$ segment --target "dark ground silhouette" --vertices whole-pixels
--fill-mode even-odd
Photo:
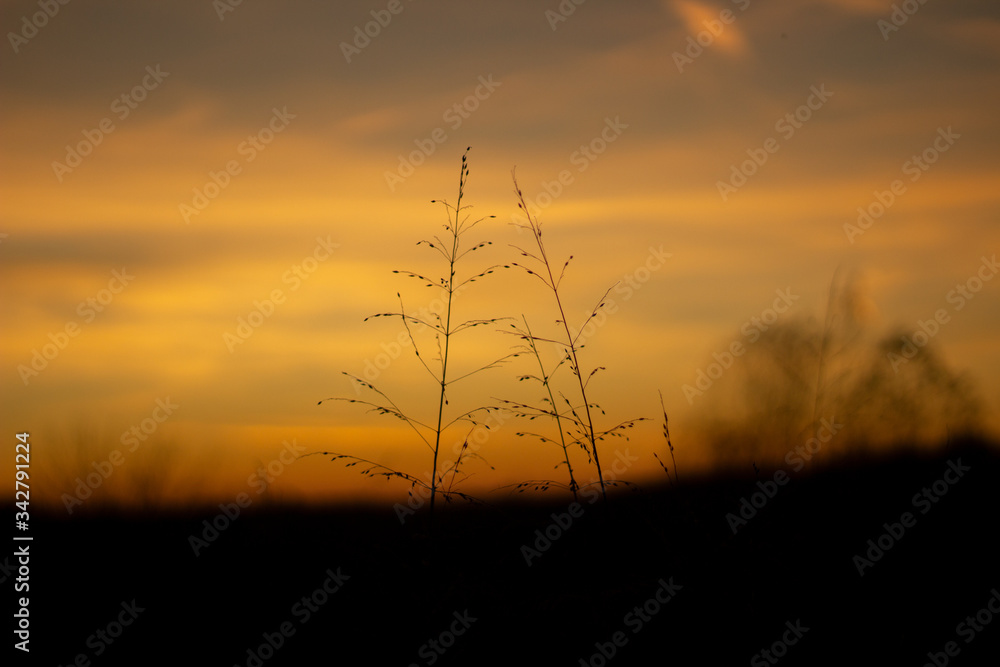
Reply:
[[[520,665],[925,664],[951,641],[959,651],[953,664],[983,665],[1000,652],[1000,614],[974,632],[960,623],[984,609],[1000,585],[997,484],[1000,461],[997,448],[967,441],[928,455],[898,454],[788,472],[788,484],[770,487],[774,471],[740,470],[730,475],[684,480],[681,486],[618,491],[607,507],[582,501],[579,510],[555,495],[496,506],[441,506],[432,539],[418,517],[401,525],[390,507],[312,509],[288,506],[246,510],[195,556],[190,542],[220,510],[165,516],[81,513],[71,518],[34,518],[31,579],[32,664],[89,664],[306,665]],[[914,517],[910,527],[860,577],[856,561],[907,511]],[[730,527],[743,499],[762,501],[760,482],[775,493],[734,535]],[[535,531],[557,538],[545,550]],[[118,617],[131,623],[115,638]]]

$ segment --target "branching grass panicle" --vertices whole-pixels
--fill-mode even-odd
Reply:
[[[613,286],[606,291],[580,327],[574,332],[567,318],[560,287],[573,256],[564,261],[557,271],[547,252],[543,241],[541,224],[531,212],[516,180],[516,175],[512,173],[517,203],[526,219],[519,227],[530,232],[534,245],[530,250],[519,246],[513,246],[523,257],[533,261],[530,265],[523,260],[510,264],[522,269],[529,275],[537,278],[553,296],[557,313],[556,326],[562,332],[555,337],[534,336],[525,319],[525,330],[514,330],[524,341],[539,363],[540,376],[528,375],[521,378],[538,380],[548,392],[541,407],[515,401],[503,401],[517,415],[531,419],[547,415],[555,420],[559,431],[559,444],[562,448],[570,479],[569,488],[575,495],[579,487],[574,475],[568,452],[568,444],[578,444],[596,468],[602,499],[607,500],[606,488],[608,484],[601,465],[598,444],[608,438],[621,436],[643,418],[628,419],[606,430],[598,430],[594,424],[594,411],[605,412],[587,396],[589,383],[597,373],[605,369],[601,365],[587,372],[582,371],[579,359],[581,350],[584,346],[580,339],[588,323],[597,316]],[[565,363],[574,377],[579,399],[577,404],[560,391],[558,404],[551,383],[552,376]],[[560,360],[550,373],[546,373],[538,349],[538,343],[556,346],[560,352]],[[539,437],[545,442],[555,442],[555,440],[534,434],[523,434]]]
[[[400,305],[398,312],[379,313],[365,319],[384,317],[400,319],[413,346],[414,354],[437,386],[436,409],[431,420],[421,421],[405,411],[384,392],[371,383],[349,373],[344,373],[363,388],[377,395],[374,400],[351,399],[338,397],[323,400],[337,400],[366,405],[374,412],[400,419],[408,425],[428,449],[432,460],[430,479],[426,481],[409,474],[353,455],[330,452],[320,453],[332,456],[331,460],[347,459],[349,467],[360,466],[363,474],[373,477],[398,478],[409,481],[412,487],[421,487],[429,492],[429,510],[432,518],[437,495],[442,495],[446,501],[454,497],[470,500],[474,498],[453,489],[462,463],[466,459],[468,438],[457,459],[443,470],[439,470],[442,436],[448,429],[461,423],[469,424],[470,430],[482,425],[476,417],[495,408],[486,406],[474,408],[453,417],[446,416],[451,385],[482,371],[497,366],[513,355],[508,354],[472,371],[456,374],[451,367],[454,339],[457,334],[477,327],[494,324],[503,318],[465,320],[456,324],[454,314],[457,293],[468,285],[500,268],[495,265],[463,278],[458,275],[458,261],[490,244],[488,240],[470,245],[464,242],[466,234],[481,222],[496,216],[473,219],[466,212],[471,206],[463,204],[469,171],[468,148],[462,157],[457,201],[453,206],[444,200],[431,200],[443,205],[447,211],[446,234],[416,243],[438,252],[448,266],[444,276],[435,279],[414,271],[398,270],[392,272],[420,281],[427,287],[441,289],[445,292],[443,311],[420,317],[407,313],[401,295],[397,293]],[[415,332],[416,328],[428,331],[433,335],[437,356],[429,359],[422,351]]]

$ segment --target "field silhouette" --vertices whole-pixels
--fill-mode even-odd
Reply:
[[[809,629],[788,651],[787,664],[921,664],[948,641],[959,642],[963,664],[979,664],[999,646],[995,628],[987,627],[968,644],[955,634],[956,624],[985,606],[995,586],[998,557],[993,517],[999,508],[994,486],[1000,466],[995,445],[968,440],[937,450],[855,458],[788,474],[786,484],[772,486],[774,471],[746,469],[709,477],[682,476],[680,483],[611,493],[607,503],[543,495],[483,506],[442,505],[433,537],[422,514],[401,524],[391,506],[308,507],[281,505],[246,509],[228,521],[219,506],[186,513],[83,511],[71,520],[56,516],[38,519],[33,565],[46,584],[32,603],[35,652],[54,664],[69,664],[82,653],[98,664],[165,664],[195,656],[200,664],[257,665],[252,655],[283,626],[292,632],[263,664],[312,664],[319,659],[348,664],[433,664],[452,665],[548,664],[600,664],[600,647],[619,638],[611,664],[743,664],[781,638],[789,622]],[[89,638],[133,601],[145,611],[111,644]],[[897,537],[884,536],[908,511],[916,522]],[[428,647],[454,624],[460,635],[443,637],[447,651]],[[967,469],[960,478],[937,484],[957,465]],[[732,532],[733,515],[749,517]],[[313,596],[325,585],[336,592]],[[214,539],[205,524],[218,526]]]

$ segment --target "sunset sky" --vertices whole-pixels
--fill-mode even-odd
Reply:
[[[416,242],[441,232],[446,211],[431,199],[455,200],[461,155],[471,145],[467,198],[474,215],[494,215],[468,237],[494,245],[464,260],[466,272],[511,260],[530,237],[517,231],[511,169],[542,223],[553,257],[575,256],[563,284],[569,308],[580,320],[610,285],[613,311],[588,339],[584,367],[606,366],[592,387],[609,420],[643,416],[654,419],[606,447],[641,456],[628,475],[640,478],[659,469],[651,452],[663,453],[657,391],[662,390],[682,471],[705,460],[692,402],[682,389],[735,341],[748,342],[742,327],[788,293],[798,297],[782,317],[823,316],[828,288],[839,267],[861,276],[865,320],[874,332],[913,331],[943,309],[946,317],[931,341],[952,369],[974,378],[994,433],[1000,406],[1000,281],[995,278],[1000,215],[1000,15],[994,2],[904,2],[913,14],[896,13],[888,0],[585,2],[261,2],[4,2],[0,6],[6,44],[0,50],[0,268],[3,311],[2,429],[32,433],[33,466],[49,472],[48,497],[56,499],[116,448],[123,456],[108,485],[170,470],[173,497],[213,493],[223,498],[253,488],[247,479],[294,443],[305,451],[342,450],[420,474],[430,466],[426,452],[398,422],[324,397],[361,397],[341,371],[362,375],[400,340],[400,321],[364,317],[398,309],[397,290],[410,311],[428,307],[439,294],[391,272],[400,268],[440,275],[440,257]],[[530,277],[511,269],[493,274],[459,294],[458,317],[526,317],[541,330],[555,321],[549,295]],[[517,438],[512,421],[498,428],[479,450],[497,470],[472,462],[470,490],[554,475],[555,449]],[[289,465],[269,485],[275,497],[406,495],[404,483],[369,480],[315,457]],[[436,405],[433,382],[405,349],[377,378],[378,386],[428,421]],[[505,398],[539,398],[516,377],[532,368],[519,359],[451,389],[455,411]],[[507,353],[515,339],[479,328],[455,343],[455,367],[469,369]],[[82,433],[92,441],[76,459],[69,450]],[[859,206],[873,215],[859,228]]]

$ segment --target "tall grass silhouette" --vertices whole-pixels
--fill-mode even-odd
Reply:
[[[568,489],[576,496],[579,486],[574,474],[569,455],[569,445],[579,445],[596,469],[602,498],[607,501],[606,482],[600,460],[598,444],[609,438],[623,436],[625,431],[646,418],[633,418],[620,422],[609,429],[599,430],[594,425],[594,411],[605,412],[588,397],[589,382],[606,367],[598,366],[585,373],[580,364],[580,353],[584,346],[580,339],[589,322],[597,317],[614,285],[603,294],[579,328],[573,331],[568,320],[560,288],[573,257],[569,256],[558,269],[546,250],[540,221],[530,211],[517,182],[516,174],[512,173],[517,204],[527,220],[518,227],[529,232],[534,245],[531,250],[514,245],[520,256],[532,261],[530,265],[524,260],[510,263],[541,281],[547,291],[551,292],[558,317],[555,323],[560,332],[553,338],[533,334],[526,320],[524,330],[513,326],[513,332],[526,342],[524,349],[531,352],[538,362],[540,375],[524,375],[520,380],[536,380],[545,388],[547,395],[539,406],[511,400],[502,401],[515,415],[533,420],[546,415],[556,421],[562,453],[569,477]],[[575,402],[560,391],[558,401],[552,386],[552,376],[563,365],[567,366],[574,379],[579,402]],[[539,344],[555,346],[560,352],[560,360],[551,371],[546,372],[539,350]],[[535,486],[545,489],[554,482],[521,482],[519,489]],[[539,438],[544,442],[556,442],[548,437],[533,433],[518,433]]]
[[[409,426],[428,449],[431,457],[430,479],[426,481],[408,473],[354,455],[332,452],[319,453],[332,456],[331,461],[347,460],[347,467],[360,466],[361,473],[371,477],[400,478],[411,482],[411,494],[414,487],[421,487],[429,492],[429,513],[433,517],[436,497],[441,494],[447,502],[454,496],[469,500],[476,499],[453,488],[463,461],[468,455],[468,438],[454,462],[443,470],[439,470],[442,436],[449,428],[461,423],[470,424],[470,431],[478,426],[490,427],[477,420],[494,408],[487,406],[476,407],[453,417],[446,417],[449,388],[455,383],[499,364],[514,355],[508,354],[469,372],[457,374],[452,371],[453,344],[457,334],[477,327],[494,324],[502,318],[468,320],[455,324],[456,294],[469,284],[495,271],[499,266],[490,266],[465,278],[459,278],[457,264],[466,256],[492,244],[489,240],[471,244],[465,242],[466,235],[480,223],[495,216],[489,216],[473,219],[466,212],[472,206],[463,204],[469,172],[468,149],[462,156],[457,200],[453,206],[445,200],[431,200],[444,205],[448,215],[444,238],[438,236],[416,243],[438,252],[448,267],[443,276],[435,279],[414,271],[398,270],[392,272],[416,280],[431,288],[440,288],[445,292],[443,313],[433,312],[425,318],[407,313],[401,296],[398,292],[400,311],[374,314],[364,320],[384,317],[400,319],[412,344],[415,355],[436,385],[436,410],[431,420],[420,420],[403,410],[388,395],[371,383],[344,371],[352,380],[377,396],[376,400],[369,400],[334,397],[319,401],[335,400],[366,405],[374,412],[400,419]],[[427,360],[414,333],[416,328],[427,330],[433,335],[437,352],[436,359]]]

